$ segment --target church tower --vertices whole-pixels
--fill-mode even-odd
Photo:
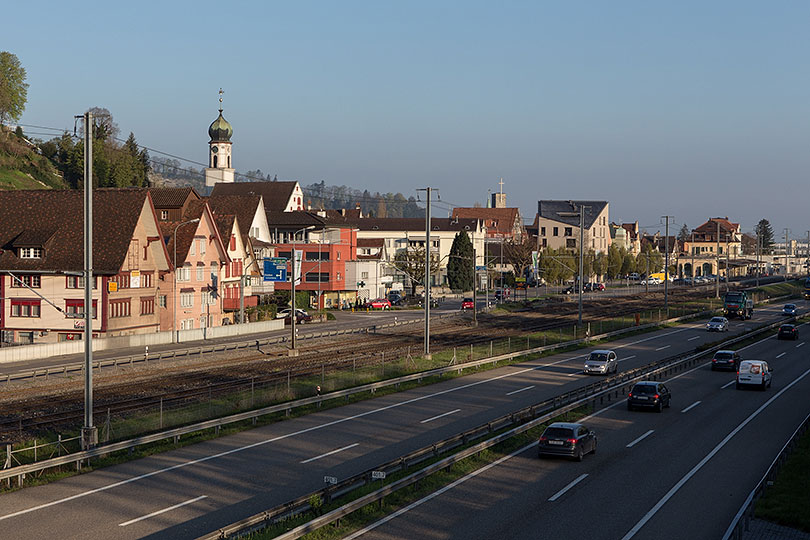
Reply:
[[[210,126],[208,131],[210,139],[209,144],[209,167],[205,169],[205,186],[211,188],[218,182],[234,183],[234,170],[232,166],[232,146],[231,137],[233,133],[231,125],[222,117],[222,88],[219,92],[219,116]]]
[[[494,208],[506,208],[506,195],[503,191],[503,185],[504,183],[501,177],[499,182],[500,188],[500,192],[491,194],[491,206]]]

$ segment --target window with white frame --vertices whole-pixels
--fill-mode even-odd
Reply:
[[[167,296],[165,295],[160,295],[158,298],[158,304],[160,308],[166,308],[167,306]]]
[[[206,252],[206,241],[203,237],[202,239],[198,239],[199,251],[200,255],[204,255]]]
[[[192,256],[196,255],[196,242],[194,241],[192,241],[190,246],[189,249],[189,255]]]
[[[181,306],[185,308],[189,308],[193,307],[193,292],[181,292],[180,296]]]
[[[41,286],[41,275],[18,275],[16,279],[12,279],[11,284],[12,287],[17,287],[40,288]]]
[[[205,280],[205,267],[203,266],[197,266],[196,271],[196,277],[197,281],[201,282]]]
[[[368,274],[369,274],[366,270],[365,272],[361,272],[361,279],[368,279]]]
[[[29,259],[40,259],[42,256],[42,249],[40,248],[29,247],[20,248],[20,258]]]

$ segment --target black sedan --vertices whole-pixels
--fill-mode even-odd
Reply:
[[[658,412],[662,412],[663,408],[670,406],[671,398],[671,394],[669,390],[663,383],[652,381],[642,381],[635,384],[628,394],[627,403],[628,410],[632,410],[637,407],[652,408]]]
[[[581,462],[586,453],[596,453],[597,441],[596,433],[581,424],[575,423],[556,422],[548,426],[540,437],[538,443],[538,454],[540,458],[549,455],[554,455],[571,457]]]
[[[798,326],[791,324],[782,324],[779,329],[777,337],[779,339],[787,339],[798,340]]]

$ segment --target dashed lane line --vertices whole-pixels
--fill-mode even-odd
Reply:
[[[699,400],[695,402],[681,411],[682,413],[686,413],[687,412],[701,403],[701,401]]]
[[[339,448],[331,451],[320,455],[315,457],[300,461],[301,464],[304,464],[319,460],[325,457],[336,454],[343,451],[350,449],[359,445],[359,443],[354,443],[341,448]]]
[[[650,430],[645,433],[625,446],[628,448],[630,448],[634,446],[641,441],[653,433],[654,433],[654,430]]]
[[[455,410],[443,413],[433,417],[420,421],[422,424],[430,422],[446,416],[454,414],[461,411],[461,409],[455,409]]]
[[[578,477],[551,497],[547,500],[550,502],[554,502],[576,485],[587,477],[589,476],[586,472]]]
[[[535,388],[535,385],[531,385],[511,392],[506,393],[507,397],[530,389]]]
[[[156,516],[176,509],[193,503],[208,497],[205,495],[201,496],[197,497],[172,506],[151,513],[129,521],[125,522],[119,524],[120,527],[124,527]]]

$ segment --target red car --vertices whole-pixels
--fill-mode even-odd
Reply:
[[[387,309],[391,308],[391,302],[386,298],[379,298],[381,299],[376,299],[370,302],[370,307],[374,309]]]
[[[464,298],[462,301],[461,305],[461,309],[463,310],[470,309],[474,309],[474,303],[472,298]]]

